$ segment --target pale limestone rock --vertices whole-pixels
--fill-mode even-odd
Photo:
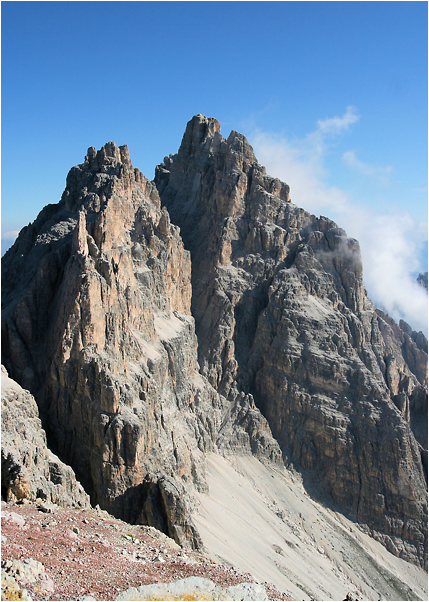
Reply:
[[[31,558],[27,558],[23,560],[5,560],[2,564],[2,578],[1,580],[2,600],[32,600],[27,591],[23,586],[27,585],[35,585],[40,592],[52,594],[55,589],[53,580],[49,578],[45,572],[45,568],[42,563]]]
[[[3,273],[15,274],[4,295],[3,338],[7,365],[12,375],[35,394],[51,445],[72,465],[91,495],[93,502],[130,521],[136,521],[141,511],[143,481],[157,483],[165,473],[204,484],[203,453],[194,439],[192,428],[183,417],[200,387],[184,386],[198,371],[195,352],[196,343],[190,311],[190,257],[184,249],[176,227],[170,225],[167,212],[162,210],[156,188],[132,167],[127,148],[110,143],[97,152],[91,147],[83,164],[72,169],[67,178],[67,186],[59,205],[43,210],[35,223],[20,234],[20,239],[4,261]]]
[[[142,600],[228,600],[233,601],[237,600],[260,601],[268,600],[266,591],[264,586],[258,583],[243,583],[233,586],[225,587],[217,586],[211,579],[200,577],[189,577],[170,583],[159,583],[130,588],[118,595],[115,599],[117,601]]]
[[[424,472],[427,455],[427,343],[423,335],[395,322],[372,306],[363,286],[359,244],[327,218],[313,216],[290,202],[289,186],[267,175],[244,136],[233,131],[224,141],[218,121],[199,115],[190,120],[178,153],[167,157],[157,169],[155,183],[149,182],[131,163],[127,147],[108,143],[98,152],[91,146],[83,163],[69,171],[66,189],[59,204],[45,207],[34,223],[25,228],[2,261],[2,328],[3,360],[12,377],[35,396],[50,444],[71,465],[91,495],[92,502],[130,522],[142,522],[159,527],[183,545],[201,545],[190,515],[194,503],[190,485],[205,491],[205,453],[252,453],[278,463],[283,458],[303,471],[309,488],[369,527],[384,545],[403,558],[426,565],[427,504]],[[16,480],[17,489],[27,485]]]
[[[16,600],[30,602],[33,600],[28,593],[26,589],[21,586],[14,575],[10,574],[3,568],[1,568],[1,599],[6,601],[7,600]]]

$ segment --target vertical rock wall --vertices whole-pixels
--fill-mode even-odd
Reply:
[[[22,389],[17,383],[10,379],[3,365],[1,372],[1,413],[2,429],[1,452],[1,477],[2,499],[14,502],[25,499],[34,501],[38,499],[64,506],[76,505],[83,507],[89,507],[89,498],[76,480],[74,472],[47,448],[46,435],[42,428],[36,402],[29,392]]]
[[[171,225],[167,211],[162,210],[155,186],[131,165],[127,148],[110,143],[97,152],[90,147],[84,163],[70,170],[61,202],[42,211],[35,223],[23,231],[3,262],[3,313],[2,340],[4,361],[12,376],[35,394],[51,446],[73,467],[95,503],[132,522],[140,519],[151,487],[166,492],[162,479],[168,475],[177,479],[176,496],[187,498],[181,480],[204,487],[204,450],[214,445],[192,410],[192,405],[202,394],[205,384],[199,381],[193,320],[190,314],[190,257],[183,247],[177,227]],[[195,544],[184,504],[181,520],[176,516],[177,529],[171,522],[168,507],[159,507],[147,518],[155,524],[164,519],[171,532],[178,532],[181,521],[188,543]],[[217,395],[213,392],[205,397],[202,405],[216,403]]]
[[[191,255],[185,250],[177,226],[171,224],[168,212],[161,205],[156,187],[132,166],[126,145],[118,148],[112,141],[98,151],[90,147],[84,163],[71,169],[61,202],[45,208],[34,223],[25,228],[3,260],[3,297],[2,342],[3,360],[12,377],[35,395],[50,445],[72,466],[94,502],[127,521],[148,523],[163,529],[181,543],[196,547],[201,544],[189,514],[193,502],[188,490],[190,485],[205,490],[205,451],[214,450],[253,452],[280,462],[281,454],[267,423],[248,396],[238,395],[234,401],[221,397],[199,373],[196,338],[191,310]]]

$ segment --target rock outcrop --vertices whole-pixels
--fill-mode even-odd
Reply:
[[[37,499],[63,506],[72,506],[89,507],[89,498],[77,481],[74,472],[47,448],[46,435],[42,428],[37,406],[33,396],[8,377],[6,370],[2,365],[1,384],[1,415],[2,427],[1,450],[1,476],[2,498],[8,501],[36,500]]]
[[[171,224],[167,209],[162,209],[157,190],[131,163],[126,145],[118,148],[112,141],[98,151],[90,147],[84,163],[70,170],[61,202],[44,208],[35,222],[23,230],[3,261],[3,313],[2,332],[3,360],[11,376],[35,395],[50,445],[71,465],[95,504],[130,522],[142,522],[162,528],[179,542],[196,547],[200,543],[187,510],[193,506],[186,485],[204,489],[204,452],[215,449],[253,451],[279,461],[282,456],[266,422],[248,396],[238,395],[231,401],[220,396],[199,373],[196,338],[191,310],[191,263],[176,226]]]
[[[207,578],[199,577],[189,577],[170,583],[159,583],[143,586],[136,588],[130,588],[115,598],[115,601],[140,600],[138,601],[151,600],[226,600],[232,601],[237,600],[259,601],[268,600],[267,594],[264,585],[257,583],[242,583],[234,586],[224,587],[217,586],[213,581]]]
[[[425,288],[427,292],[428,288],[428,273],[427,271],[419,274],[417,278],[417,282],[424,288]]]
[[[401,327],[371,304],[363,285],[359,245],[329,219],[312,215],[291,203],[288,186],[264,173],[245,137],[233,131],[226,140],[222,138],[217,120],[197,115],[188,124],[178,153],[165,158],[154,178],[162,200],[192,256],[192,312],[195,318],[201,371],[217,391],[228,398],[249,394],[267,419],[286,459],[295,463],[340,508],[371,528],[390,550],[408,560],[427,563],[427,500],[424,470],[427,464],[427,342],[423,335]]]

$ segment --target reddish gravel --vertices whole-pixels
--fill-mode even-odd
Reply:
[[[52,512],[44,512],[34,504],[13,505],[2,502],[2,511],[17,513],[22,519],[2,518],[2,564],[9,559],[34,559],[44,564],[47,581],[24,584],[33,600],[76,600],[86,595],[91,595],[97,600],[114,600],[117,595],[128,588],[158,582],[169,582],[190,576],[200,576],[209,578],[218,585],[225,586],[254,581],[253,577],[227,566],[214,563],[207,555],[193,551],[183,550],[169,538],[152,528],[124,523],[99,510],[66,509],[54,507]],[[273,585],[265,584],[270,599],[291,600],[289,596],[276,590]]]

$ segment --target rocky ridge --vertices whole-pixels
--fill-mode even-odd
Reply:
[[[196,323],[201,371],[213,386],[226,397],[234,398],[237,390],[251,396],[267,420],[284,453],[342,509],[369,526],[391,551],[407,559],[427,563],[426,533],[427,411],[427,342],[422,333],[415,333],[407,326],[398,327],[392,319],[376,309],[366,295],[362,279],[362,265],[358,243],[327,218],[312,215],[290,202],[289,187],[264,173],[245,137],[233,131],[225,141],[216,120],[197,115],[188,124],[178,154],[166,157],[156,172],[155,182],[174,223],[180,225],[182,238],[192,257],[192,308]]]
[[[329,219],[312,215],[291,203],[288,186],[264,173],[245,137],[235,132],[223,140],[218,121],[198,115],[188,123],[179,152],[166,158],[151,183],[131,163],[127,147],[108,143],[98,152],[91,146],[83,163],[70,170],[61,202],[45,207],[35,222],[24,229],[2,262],[2,359],[11,377],[35,396],[49,445],[73,468],[92,500],[122,520],[156,526],[184,546],[200,547],[201,541],[191,515],[195,505],[192,491],[205,492],[206,453],[253,454],[268,462],[293,464],[304,474],[308,486],[369,527],[388,549],[401,558],[427,566],[426,502],[427,438],[423,423],[427,412],[427,343],[424,337],[375,309],[364,291],[359,246]]]
[[[131,165],[127,147],[108,143],[99,152],[90,147],[84,163],[70,170],[61,202],[44,208],[34,223],[25,228],[3,260],[3,293],[2,332],[3,360],[12,377],[35,396],[50,445],[72,466],[91,498],[91,502],[132,523],[149,524],[173,536],[178,542],[195,547],[201,545],[189,514],[192,503],[188,484],[204,489],[204,452],[217,449],[259,453],[280,462],[281,454],[266,422],[249,397],[239,393],[232,403],[219,395],[199,373],[196,351],[197,344],[191,312],[190,253],[184,249],[178,227],[171,224],[167,209],[162,209],[156,187]]]

